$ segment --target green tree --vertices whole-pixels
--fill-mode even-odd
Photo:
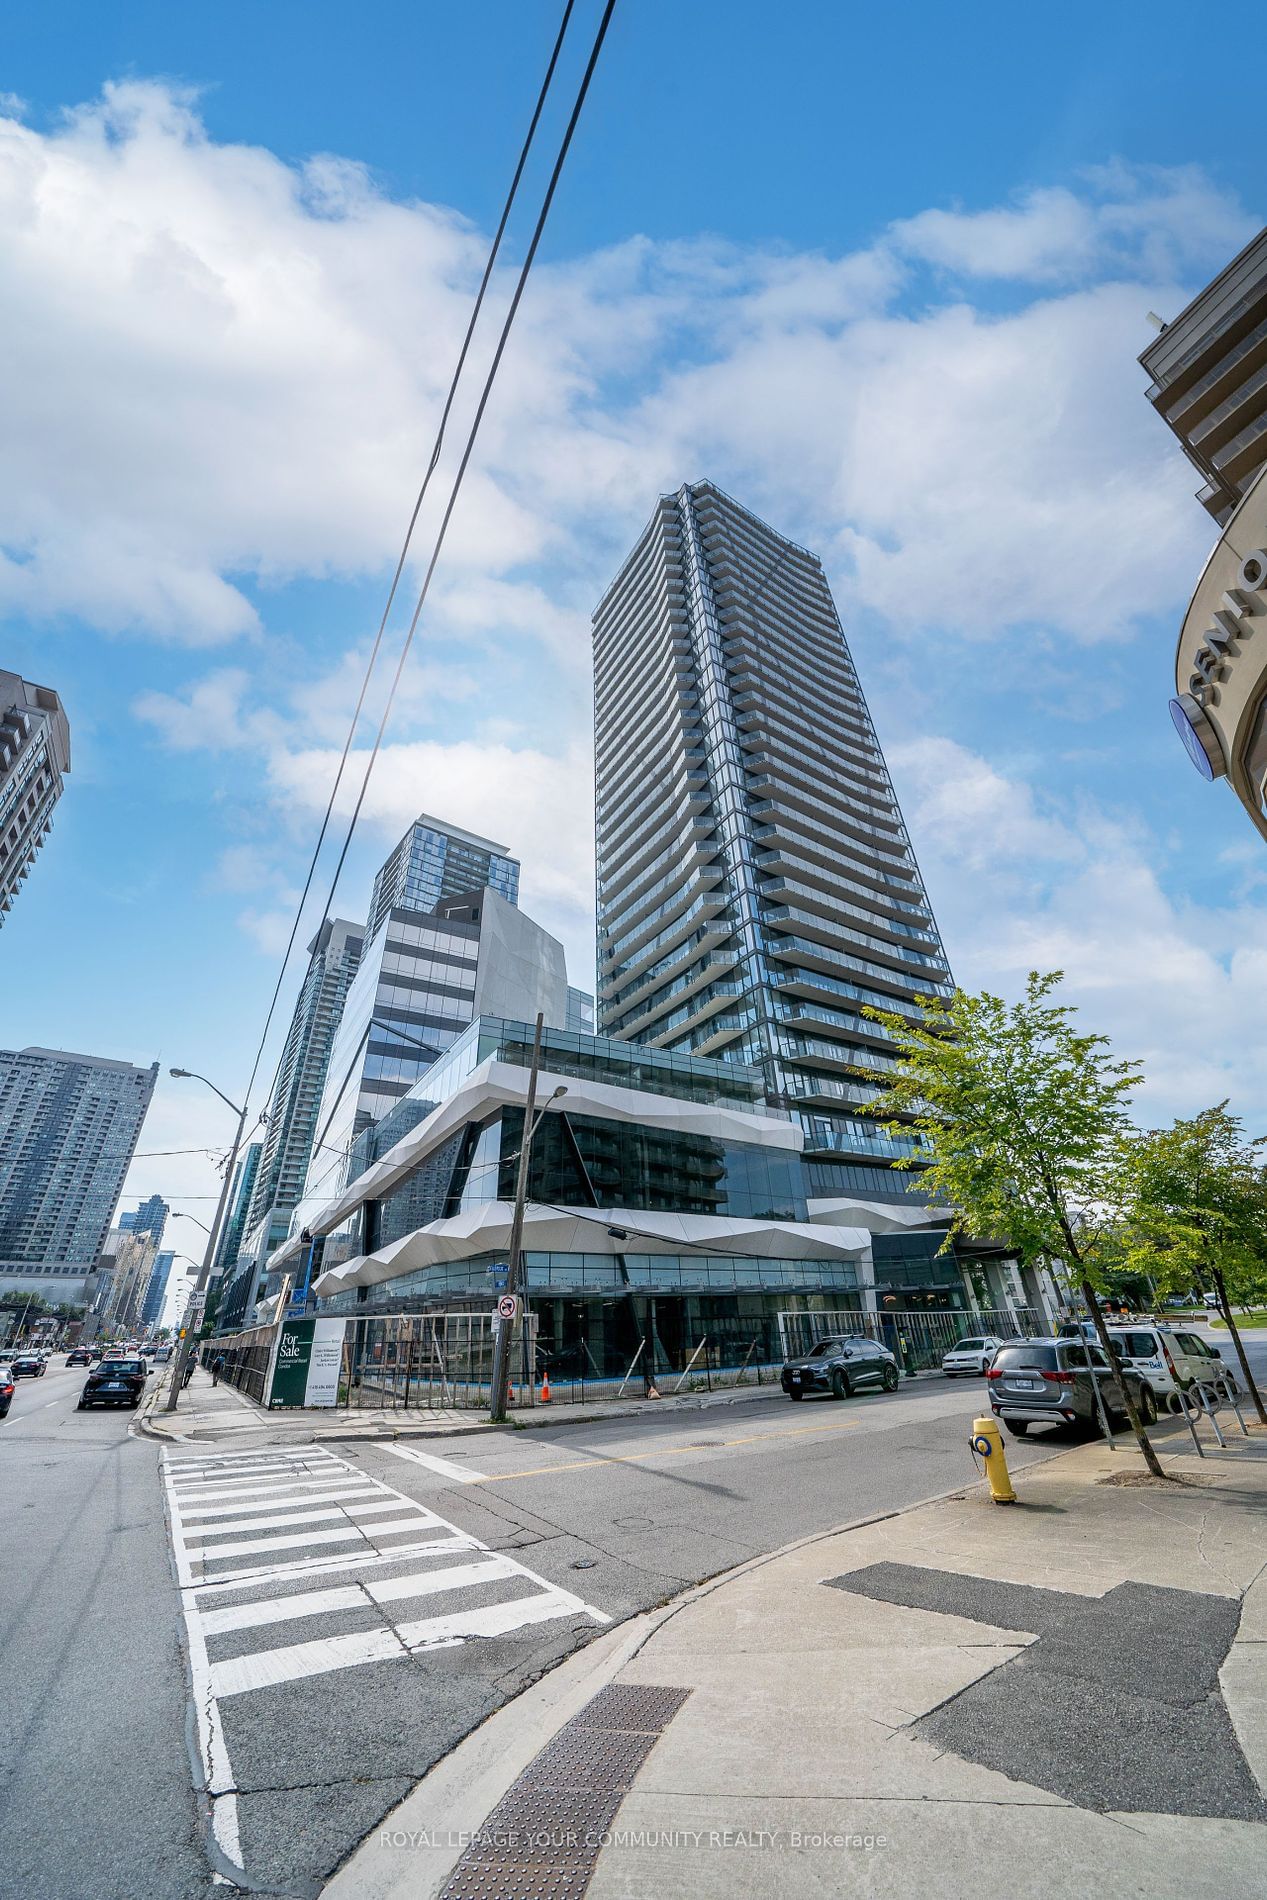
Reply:
[[[898,1059],[889,1086],[868,1108],[892,1133],[909,1133],[912,1123],[922,1139],[922,1153],[897,1163],[908,1168],[929,1161],[928,1183],[954,1210],[951,1231],[1001,1239],[1027,1264],[1044,1261],[1078,1288],[1124,1394],[1130,1423],[1151,1473],[1164,1476],[1108,1332],[1097,1295],[1122,1265],[1122,1207],[1129,1133],[1128,1098],[1142,1078],[1138,1065],[1113,1059],[1106,1037],[1078,1033],[1072,1007],[1052,1000],[1063,973],[1029,973],[1024,999],[1010,1006],[996,996],[955,991],[948,1002],[924,1001],[918,1026],[894,1013],[869,1007],[864,1012],[888,1030]]]
[[[1197,1285],[1214,1292],[1234,1345],[1244,1381],[1262,1422],[1267,1425],[1267,1410],[1250,1367],[1232,1309],[1234,1302],[1247,1305],[1267,1291],[1267,1178],[1261,1157],[1267,1138],[1246,1139],[1241,1122],[1223,1102],[1190,1119],[1177,1119],[1169,1128],[1141,1133],[1130,1143],[1129,1261],[1137,1269],[1148,1273],[1163,1292],[1176,1292]]]

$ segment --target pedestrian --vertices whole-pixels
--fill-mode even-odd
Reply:
[[[223,1354],[217,1354],[212,1363],[213,1387],[217,1385],[225,1368],[225,1360]]]
[[[183,1377],[182,1386],[187,1387],[192,1377],[195,1362],[192,1353],[186,1363]]]

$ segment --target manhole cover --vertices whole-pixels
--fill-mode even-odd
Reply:
[[[596,1567],[596,1560],[590,1559],[573,1560],[569,1567],[575,1570],[584,1570]]]

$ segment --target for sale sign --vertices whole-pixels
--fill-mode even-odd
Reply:
[[[345,1324],[343,1319],[301,1319],[282,1321],[275,1346],[268,1404],[274,1407],[334,1406],[337,1402]]]

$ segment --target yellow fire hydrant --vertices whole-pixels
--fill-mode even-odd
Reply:
[[[1008,1470],[1000,1427],[994,1418],[977,1417],[973,1423],[970,1445],[974,1452],[983,1459],[993,1501],[997,1504],[1010,1504],[1017,1501]]]

